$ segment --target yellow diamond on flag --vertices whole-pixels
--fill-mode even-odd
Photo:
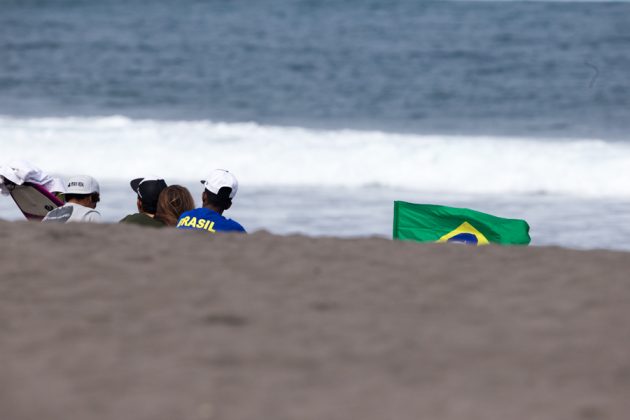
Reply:
[[[437,242],[443,243],[446,242],[463,243],[473,245],[485,245],[490,244],[486,237],[473,226],[467,222],[464,222],[457,228],[441,237]]]

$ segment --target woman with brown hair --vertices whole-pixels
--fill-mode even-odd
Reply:
[[[168,226],[176,226],[178,220],[181,214],[195,208],[195,204],[192,196],[187,188],[179,185],[171,185],[163,190],[160,194],[155,215],[155,218],[161,220]]]

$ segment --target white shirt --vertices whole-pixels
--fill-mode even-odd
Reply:
[[[65,223],[76,222],[90,222],[97,223],[101,221],[101,216],[99,212],[94,209],[75,203],[66,203],[66,204],[49,212],[42,221],[43,222]]]

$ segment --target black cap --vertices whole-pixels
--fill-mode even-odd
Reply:
[[[167,186],[166,182],[162,179],[135,178],[131,181],[130,185],[133,191],[137,193],[138,197],[142,203],[143,210],[149,213],[155,213],[159,196],[162,190],[166,188]]]

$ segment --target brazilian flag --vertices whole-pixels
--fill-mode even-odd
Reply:
[[[530,243],[529,226],[526,221],[517,219],[507,219],[468,209],[434,205],[416,204],[400,201],[394,201],[393,239],[408,240],[423,242],[456,242],[477,245],[482,245],[493,243],[511,245],[526,245]]]

